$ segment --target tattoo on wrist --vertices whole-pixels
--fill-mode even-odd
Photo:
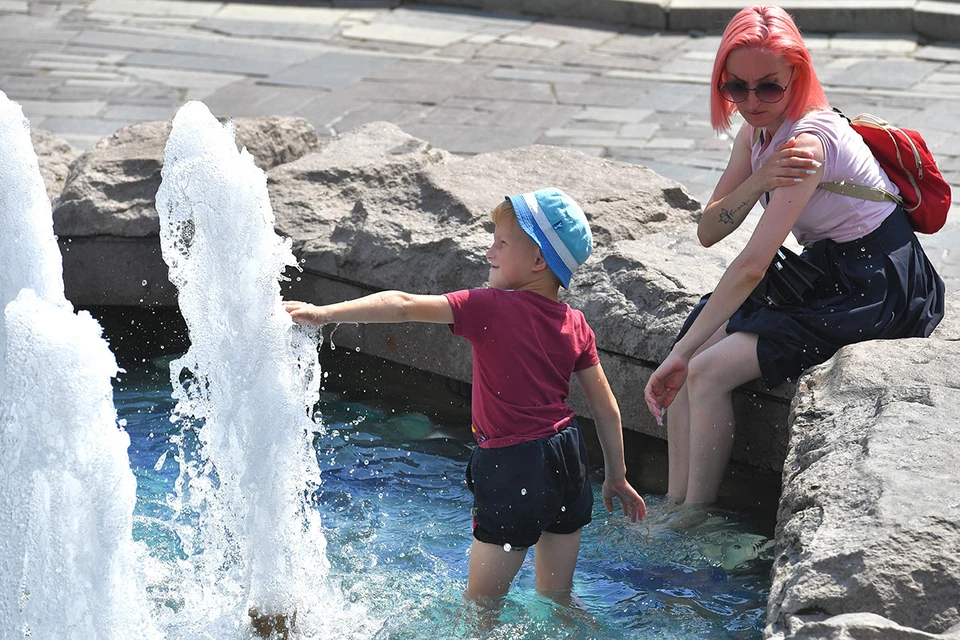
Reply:
[[[735,222],[734,215],[747,204],[747,201],[743,201],[740,205],[730,211],[722,207],[719,216],[720,221],[726,224],[732,224]]]

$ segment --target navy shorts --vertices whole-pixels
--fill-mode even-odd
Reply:
[[[580,429],[575,421],[557,434],[536,440],[500,448],[475,448],[466,470],[467,485],[474,495],[473,520],[473,534],[478,541],[502,546],[508,544],[513,548],[526,548],[535,544],[543,531],[559,534],[571,534],[590,522],[594,498],[588,476],[587,451]]]
[[[828,360],[843,346],[867,340],[929,336],[944,315],[944,283],[924,252],[903,209],[898,207],[877,229],[857,240],[841,243],[826,239],[814,243],[800,255],[818,267],[825,274],[817,280],[811,301],[798,306],[769,306],[755,290],[728,321],[726,333],[749,332],[758,335],[757,356],[763,381],[768,389],[788,380],[795,380],[807,369]],[[709,298],[709,293],[693,310],[681,329],[677,341],[685,334]]]

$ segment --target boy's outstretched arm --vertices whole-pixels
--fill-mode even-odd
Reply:
[[[621,419],[618,405],[600,364],[598,364],[592,367],[575,372],[594,416],[598,436],[604,456],[605,478],[602,489],[603,502],[609,513],[613,510],[613,497],[617,496],[621,503],[623,515],[628,516],[633,523],[647,515],[644,501],[626,479]]]
[[[296,301],[284,301],[284,307],[296,323],[318,325],[341,322],[362,323],[420,322],[450,324],[454,322],[452,309],[446,297],[442,295],[418,295],[397,291],[386,291],[347,301],[322,306]]]

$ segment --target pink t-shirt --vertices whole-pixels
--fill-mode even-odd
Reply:
[[[504,447],[553,435],[568,425],[574,413],[567,403],[571,374],[599,363],[594,334],[580,311],[532,292],[486,288],[459,291],[445,294],[453,310],[452,333],[470,340],[473,355],[472,428],[479,446],[486,448]]]
[[[796,121],[785,121],[770,140],[763,145],[758,140],[752,148],[751,161],[753,171],[757,171],[768,158],[788,139],[802,133],[811,133],[821,140],[824,151],[823,182],[843,182],[867,186],[881,187],[895,194],[900,191],[888,178],[860,136],[834,111],[815,111]],[[818,188],[813,194],[794,226],[793,232],[800,244],[808,246],[821,239],[829,238],[840,243],[855,240],[875,230],[896,207],[891,201],[875,202],[838,194]],[[760,203],[766,208],[766,197],[761,197]]]

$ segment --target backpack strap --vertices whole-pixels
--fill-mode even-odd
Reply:
[[[890,201],[902,206],[904,203],[903,198],[880,187],[870,187],[857,184],[842,182],[821,182],[817,187],[828,191],[855,198],[877,202]],[[871,114],[861,114],[852,121],[838,109],[834,107],[833,109],[838,115],[849,123],[853,123],[880,128],[884,128],[890,125],[882,119]],[[915,156],[917,153],[914,148]]]
[[[900,196],[878,187],[870,187],[856,184],[841,182],[821,182],[818,186],[820,189],[859,199],[877,202],[892,201],[899,205],[903,205],[903,200]]]

